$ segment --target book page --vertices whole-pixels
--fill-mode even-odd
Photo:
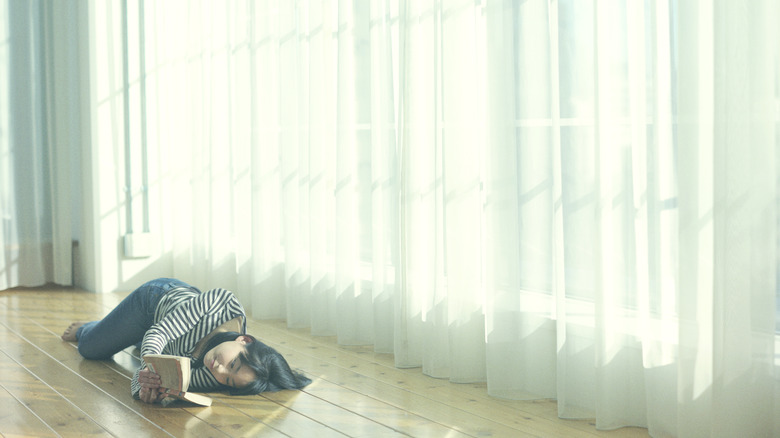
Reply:
[[[204,395],[199,394],[191,392],[180,392],[167,389],[163,392],[171,396],[171,398],[175,398],[197,404],[203,406],[211,406],[212,402],[211,398]]]
[[[190,371],[190,359],[185,357],[166,355],[160,355],[152,354],[144,356],[144,360],[149,368],[161,377],[161,386],[165,388],[169,388],[176,391],[186,391],[189,385]]]

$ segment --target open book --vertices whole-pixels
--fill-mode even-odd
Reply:
[[[191,359],[179,356],[160,354],[149,354],[142,357],[149,368],[149,369],[161,377],[161,386],[160,391],[176,398],[203,406],[210,406],[212,403],[212,399],[204,395],[190,392],[187,392],[190,381],[190,375]]]

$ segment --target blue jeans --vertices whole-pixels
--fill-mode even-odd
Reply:
[[[174,288],[185,287],[190,288],[200,293],[198,289],[179,280],[168,278],[160,278],[146,283],[138,288],[124,299],[105,317],[101,320],[86,323],[77,330],[76,335],[78,342],[78,351],[84,358],[97,360],[110,359],[113,355],[126,348],[140,343],[145,333],[154,323],[154,317],[157,306],[163,295]]]

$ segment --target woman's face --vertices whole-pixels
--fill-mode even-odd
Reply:
[[[240,353],[245,353],[247,344],[251,342],[251,338],[244,336],[239,336],[235,341],[227,341],[219,344],[205,353],[203,361],[204,365],[221,384],[237,388],[241,388],[246,386],[257,378],[255,372],[250,368],[244,365],[240,358]]]

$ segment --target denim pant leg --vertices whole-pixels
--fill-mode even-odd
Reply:
[[[80,327],[76,333],[79,353],[87,359],[109,359],[115,354],[124,349],[141,341],[145,333],[154,323],[154,316],[157,305],[161,297],[168,291],[177,287],[192,287],[176,279],[162,278],[145,283],[130,294],[105,317],[101,320],[87,323]]]

